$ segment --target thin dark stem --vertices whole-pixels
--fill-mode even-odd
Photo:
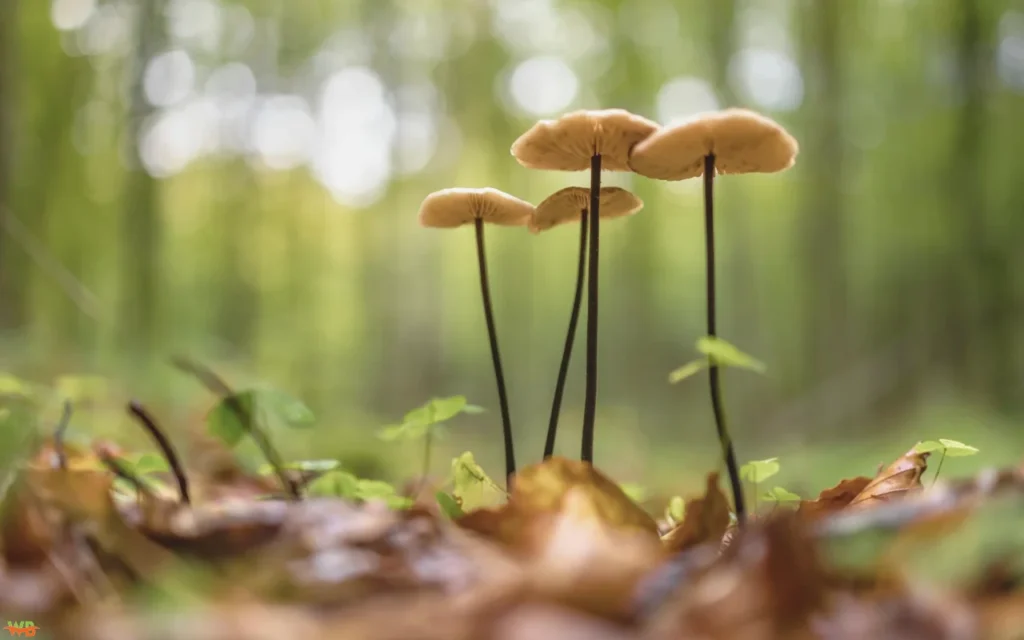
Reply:
[[[729,437],[721,394],[720,375],[719,367],[712,361],[709,365],[710,395],[718,437],[729,475],[738,524],[744,524],[746,511],[743,497],[742,486],[732,441]],[[703,181],[705,206],[706,266],[707,327],[708,336],[716,337],[716,300],[715,261],[713,188],[715,172],[715,155],[705,156]]]
[[[476,242],[481,287],[485,316],[489,337],[491,354],[495,372],[503,427],[503,433],[506,467],[506,480],[510,482],[516,468],[511,423],[507,398],[505,381],[501,362],[489,288],[485,249],[483,220],[478,218],[475,222]]]
[[[55,429],[53,440],[53,445],[57,458],[59,470],[67,470],[67,457],[64,442],[67,429],[69,425],[73,409],[71,400],[65,400],[62,411],[62,416]]]
[[[942,465],[946,456],[947,448],[944,447],[940,458],[937,466],[935,476],[934,474],[932,485],[936,483],[941,472]]]
[[[167,437],[157,425],[155,420],[138,401],[132,400],[128,406],[128,412],[140,422],[156,443],[161,452],[167,461],[171,470],[177,481],[181,501],[186,504],[190,504],[190,493],[186,474],[178,456]]]
[[[598,309],[599,241],[599,199],[601,179],[601,156],[597,154],[591,157],[590,211],[590,230],[588,264],[587,332],[586,351],[586,381],[582,435],[581,460],[592,463],[596,414],[597,384]]]
[[[187,358],[177,357],[172,360],[172,364],[183,371],[192,374],[211,392],[221,397],[263,454],[291,498],[295,500],[302,500],[298,483],[285,473],[283,462],[262,431],[257,425],[251,411],[240,401],[231,388],[222,378],[206,366]]]
[[[543,456],[544,460],[550,458],[554,452],[559,414],[576,333],[582,300],[584,277],[585,273],[588,223],[587,209],[581,211],[580,222],[580,236],[576,285],[567,334],[557,379]]]

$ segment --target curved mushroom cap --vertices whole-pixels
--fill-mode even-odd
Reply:
[[[754,173],[772,173],[785,170],[794,164],[798,149],[797,141],[782,127],[771,119],[746,109],[730,109],[723,111],[699,116],[679,124],[661,129],[636,146],[631,153],[629,164],[634,172],[651,178],[678,181],[702,175],[705,155],[714,154],[716,170],[723,174]]]
[[[425,227],[440,228],[454,228],[472,223],[478,218],[485,222],[505,226],[519,226],[527,224],[535,209],[533,205],[499,190],[489,188],[453,188],[441,190],[428,195],[421,205],[418,216],[420,224]]]
[[[628,161],[630,150],[638,143],[648,137],[659,128],[656,123],[621,109],[578,111],[566,114],[555,120],[540,120],[512,144],[511,153],[526,168],[569,171],[589,170],[592,156],[598,154],[602,155],[602,170],[631,171]]]
[[[590,200],[588,187],[567,187],[552,194],[537,206],[528,226],[531,233],[538,233],[562,224],[580,221],[581,213],[589,211]],[[642,200],[631,192],[618,187],[604,187],[599,190],[601,219],[627,216],[638,212],[643,206]]]

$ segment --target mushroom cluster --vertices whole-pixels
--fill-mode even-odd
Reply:
[[[525,168],[560,171],[590,171],[590,187],[568,187],[553,194],[536,206],[494,189],[448,189],[428,195],[419,211],[422,226],[448,229],[474,223],[484,309],[501,409],[507,476],[510,481],[515,472],[512,429],[489,291],[484,244],[484,223],[526,227],[535,234],[572,221],[581,223],[576,288],[554,394],[544,451],[545,459],[553,454],[562,398],[581,305],[585,271],[587,286],[586,374],[581,460],[592,463],[596,416],[600,221],[634,214],[644,206],[637,196],[621,188],[601,186],[601,171],[627,171],[658,180],[676,181],[703,176],[706,262],[707,334],[717,336],[713,209],[713,182],[716,174],[773,173],[792,167],[799,147],[794,139],[776,122],[747,109],[733,109],[701,115],[676,125],[661,127],[657,123],[621,109],[570,112],[557,119],[539,121],[515,141],[510,152]],[[738,520],[744,521],[745,508],[733,444],[728,434],[722,401],[719,366],[709,355],[710,395],[718,437],[728,471]]]

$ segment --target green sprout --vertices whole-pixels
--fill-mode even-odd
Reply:
[[[933,485],[937,480],[941,471],[945,457],[963,457],[975,455],[979,452],[978,448],[966,444],[958,441],[941,438],[936,441],[926,441],[920,442],[913,448],[919,453],[929,453],[935,451],[941,450],[941,454],[933,481]]]

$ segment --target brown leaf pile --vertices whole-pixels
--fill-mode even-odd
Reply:
[[[322,498],[291,501],[260,495],[260,481],[236,468],[227,473],[194,468],[195,501],[188,503],[139,487],[136,499],[126,501],[113,491],[118,450],[108,446],[56,456],[49,442],[17,472],[4,497],[0,533],[0,610],[8,621],[31,620],[43,636],[64,638],[211,639],[525,640],[531,638],[606,640],[760,640],[820,638],[1019,638],[1024,625],[1024,592],[1019,587],[1024,570],[1011,559],[980,568],[970,582],[940,587],[916,580],[899,567],[906,545],[951,535],[996,496],[1024,494],[1024,475],[1016,468],[926,490],[920,484],[928,456],[909,451],[872,478],[847,479],[794,509],[778,509],[739,528],[730,525],[730,508],[716,473],[709,474],[704,492],[687,500],[685,520],[661,537],[654,519],[625,495],[617,484],[586,463],[555,458],[519,471],[506,505],[472,511],[454,523],[423,507],[392,511],[381,503]],[[836,563],[829,551],[837,539],[895,531],[894,543],[855,573]]]

